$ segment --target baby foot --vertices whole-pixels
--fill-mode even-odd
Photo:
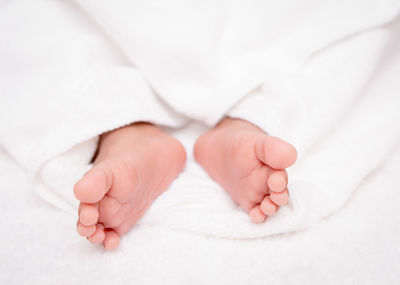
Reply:
[[[243,120],[227,118],[211,130],[200,136],[196,143],[194,150],[195,158],[211,177],[223,187],[235,202],[248,212],[254,222],[263,222],[267,217],[275,214],[279,207],[287,203],[289,195],[287,187],[287,174],[285,169],[296,162],[297,152],[293,146],[276,137],[270,136],[254,125]]]
[[[74,185],[74,194],[80,202],[77,230],[80,235],[88,238],[91,243],[96,244],[102,243],[105,248],[109,250],[116,248],[119,244],[120,236],[127,232],[141,217],[157,196],[161,194],[180,173],[184,165],[186,156],[183,146],[175,139],[153,125],[142,123],[138,123],[104,134],[101,138],[98,155],[92,168]]]

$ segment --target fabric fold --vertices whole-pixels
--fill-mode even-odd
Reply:
[[[301,229],[313,224],[341,209],[352,196],[363,180],[373,171],[382,165],[400,143],[400,133],[398,125],[400,121],[400,99],[396,94],[400,90],[400,86],[396,77],[400,69],[399,36],[399,21],[387,27],[367,32],[348,39],[326,50],[308,62],[296,77],[288,77],[266,82],[259,88],[240,101],[227,115],[232,117],[244,119],[257,125],[268,133],[285,139],[294,144],[299,150],[299,157],[296,164],[288,169],[291,200],[291,212],[286,213],[294,228]]]
[[[140,223],[187,231],[208,236],[251,238],[304,229],[343,207],[362,180],[385,160],[399,142],[399,83],[398,24],[389,24],[398,15],[400,3],[392,0],[344,1],[245,1],[100,1],[89,0],[75,1],[38,0],[34,2],[25,0],[3,4],[0,15],[0,59],[0,144],[13,158],[27,169],[37,181],[37,189],[46,200],[60,208],[72,210],[76,205],[71,189],[74,181],[83,174],[96,147],[97,137],[102,133],[136,121],[147,121],[161,126],[179,128],[194,119],[213,127],[225,115],[249,120],[271,134],[293,143],[299,150],[299,162],[289,170],[291,202],[263,225],[251,224],[246,214],[233,204],[230,198],[192,162],[185,171],[193,184],[184,184],[178,179],[165,194],[161,196]],[[388,47],[394,47],[387,59]]]

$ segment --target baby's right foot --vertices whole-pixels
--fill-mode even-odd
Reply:
[[[91,243],[96,244],[102,243],[105,248],[110,250],[116,248],[119,243],[120,236],[128,231],[141,217],[157,196],[161,194],[180,173],[184,165],[186,156],[184,148],[178,141],[155,126],[144,123],[137,123],[105,134],[102,136],[99,148],[99,152],[92,169],[87,172],[74,186],[74,194],[80,202],[77,230],[80,235],[88,238]]]

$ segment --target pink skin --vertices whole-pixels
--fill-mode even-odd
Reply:
[[[246,211],[254,222],[263,222],[267,217],[275,214],[280,206],[287,204],[289,195],[287,184],[288,178],[285,169],[295,163],[297,156],[296,148],[286,142],[276,137],[270,136],[254,125],[243,120],[226,118],[215,127],[198,138],[194,150],[195,158],[208,174],[224,188],[234,201]]]
[[[138,221],[157,196],[161,194],[180,173],[184,165],[186,157],[185,151],[181,144],[175,139],[154,126],[146,123],[137,123],[102,135],[100,142],[98,155],[92,168],[74,185],[74,194],[80,202],[78,216],[77,230],[80,235],[87,238],[92,244],[102,244],[106,250],[112,250],[118,247],[122,235],[131,229],[134,224]]]

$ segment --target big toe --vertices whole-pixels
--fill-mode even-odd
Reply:
[[[256,152],[258,159],[259,159],[266,164],[275,169],[283,169],[289,167],[294,164],[297,158],[297,152],[295,148],[290,144],[276,137],[266,135],[262,135],[257,143],[256,148]]]
[[[74,194],[76,198],[80,201],[84,203],[95,203],[101,200],[107,192],[111,185],[111,180],[112,174],[108,171],[102,168],[94,167],[85,174],[82,179],[77,182],[74,187]]]

